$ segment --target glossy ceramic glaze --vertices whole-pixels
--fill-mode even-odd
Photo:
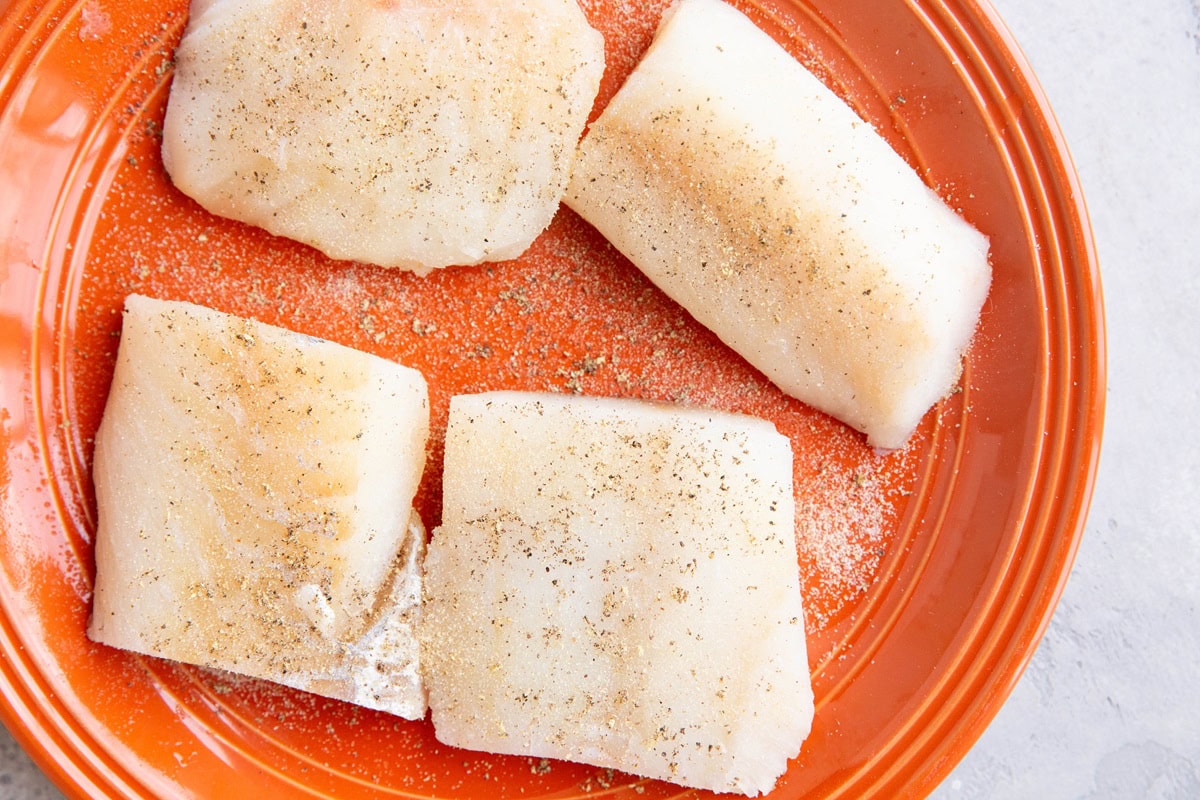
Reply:
[[[170,186],[158,155],[160,125],[187,6],[178,0],[6,0],[0,25],[0,706],[4,721],[69,797],[97,797],[671,797],[698,793],[587,767],[465,752],[437,744],[430,727],[253,681],[115,651],[87,641],[95,509],[90,483],[92,441],[111,377],[123,297],[131,291],[198,302],[381,354],[422,370],[431,382],[435,434],[418,503],[427,523],[436,524],[440,502],[440,454],[448,399],[453,393],[511,388],[647,397],[747,412],[769,418],[794,441],[800,554],[817,710],[814,732],[773,797],[919,797],[934,786],[971,745],[1008,695],[1049,619],[1082,532],[1097,459],[1103,404],[1103,326],[1098,276],[1083,203],[1060,136],[1025,63],[990,8],[967,0],[803,0],[738,5],[853,105],[969,220],[991,237],[994,284],[958,390],[930,412],[906,450],[872,453],[859,435],[783,396],[662,296],[582,222],[564,209],[521,261],[441,271],[427,278],[328,260],[305,247],[209,215]],[[583,3],[606,37],[609,63],[598,111],[648,43],[663,3]]]

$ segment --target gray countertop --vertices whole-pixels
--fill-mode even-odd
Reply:
[[[1200,480],[1200,437],[1187,420],[1200,406],[1200,144],[1200,0],[1071,0],[993,0],[1035,69],[1069,143],[1090,209],[1105,288],[1109,348],[1108,411],[1100,475],[1087,527],[1072,576],[1048,632],[1014,694],[967,757],[933,794],[939,800],[987,798],[1200,798],[1200,690],[1195,686],[1200,640],[1196,611],[1200,596],[1200,536],[1192,505]],[[57,798],[62,796],[0,727],[0,798]]]

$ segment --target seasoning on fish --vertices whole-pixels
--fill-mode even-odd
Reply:
[[[887,449],[902,447],[927,411],[953,388],[990,283],[987,239],[955,214],[869,124],[741,13],[719,0],[680,0],[667,13],[648,52],[582,141],[565,202],[591,223],[657,285],[784,391],[866,433],[870,444]]]
[[[493,2],[432,0],[193,0],[188,26],[175,54],[175,72],[163,128],[163,160],[176,186],[208,210],[314,246],[331,257],[416,270],[507,259],[519,256],[548,224],[559,206],[577,143],[597,93],[604,64],[603,37],[588,24],[576,0],[531,0],[498,8]]]
[[[442,525],[435,530],[426,556],[425,615],[419,633],[435,732],[441,742],[475,750],[571,760],[716,791],[756,794],[770,790],[809,732],[813,713],[795,543],[791,443],[768,422],[738,415],[628,400],[498,392],[452,398],[446,437]]]
[[[114,378],[97,436],[93,471],[98,511],[94,603],[88,633],[97,642],[150,655],[232,671],[418,720],[426,706],[414,627],[419,617],[424,530],[411,504],[424,467],[429,414],[425,381],[417,371],[350,348],[186,303],[128,297]]]

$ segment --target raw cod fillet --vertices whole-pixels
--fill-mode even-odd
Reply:
[[[429,412],[425,381],[416,371],[346,347],[186,303],[161,301],[134,295],[127,299],[113,384],[96,439],[93,473],[99,514],[93,611],[88,632],[93,640],[119,648],[252,676],[414,719],[424,716],[426,705],[414,628],[419,615],[424,531],[411,505],[424,465]]]
[[[767,422],[741,416],[632,401],[499,392],[452,398],[446,441],[442,524],[434,533],[426,557],[426,602],[420,636],[436,736],[446,744],[485,751],[567,759],[716,791],[756,794],[770,790],[809,732],[813,713],[795,545],[791,444]]]
[[[549,223],[563,194],[576,145],[595,97],[604,65],[602,36],[589,26],[576,0],[533,0],[500,8],[482,0],[321,0],[193,0],[189,24],[175,55],[176,67],[163,129],[163,160],[174,184],[209,210],[312,245],[332,257],[419,270],[517,257]]]
[[[973,333],[990,281],[987,239],[953,213],[869,125],[745,16],[719,0],[680,0],[666,15],[647,54],[582,141],[565,202],[590,222],[656,284],[786,392],[865,432],[873,446],[902,447],[926,411],[949,391],[961,372],[961,357]]]

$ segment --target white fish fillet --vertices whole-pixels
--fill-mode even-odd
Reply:
[[[99,516],[96,538],[96,581],[89,637],[111,646],[253,676],[412,718],[422,718],[426,707],[414,629],[419,613],[424,532],[411,504],[424,467],[429,410],[425,383],[419,372],[349,348],[189,304],[128,297],[113,384],[97,436],[93,471]]]
[[[176,67],[163,129],[163,162],[176,185],[210,211],[313,245],[331,257],[419,270],[517,257],[550,222],[565,188],[576,145],[597,92],[603,68],[603,37],[589,26],[576,0],[532,0],[499,8],[483,0],[193,0],[188,28],[175,54]]]
[[[990,280],[986,238],[953,213],[869,125],[747,18],[720,0],[680,0],[667,14],[648,53],[582,141],[565,202],[595,226],[648,277],[783,390],[865,432],[875,447],[902,447],[926,411],[948,391],[960,373],[961,357],[974,331]]]
[[[420,636],[434,726],[440,741],[465,748],[579,761],[701,788],[754,794],[770,790],[809,732],[813,712],[793,527],[791,443],[764,420],[633,401],[500,392],[452,398],[447,434],[442,525],[435,531],[426,556],[426,603]]]

